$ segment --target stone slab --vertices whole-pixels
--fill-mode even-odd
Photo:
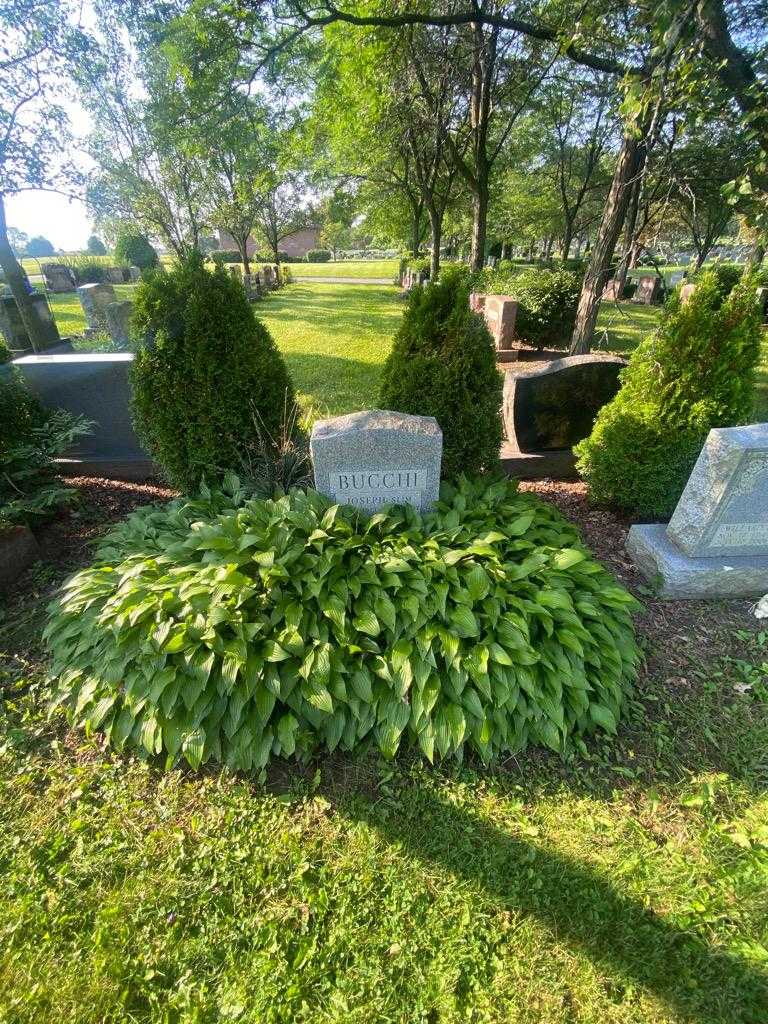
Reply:
[[[662,279],[655,275],[641,275],[637,280],[637,287],[633,297],[633,301],[644,304],[652,304],[658,302],[661,296],[662,283]]]
[[[634,525],[630,529],[626,544],[627,551],[644,576],[655,586],[660,597],[680,600],[699,599],[756,598],[768,593],[768,554],[757,556],[690,557],[678,549],[669,539],[664,525]]]
[[[768,554],[768,423],[737,427],[714,428],[710,432],[667,527],[668,536],[686,555],[711,557]]]
[[[148,457],[135,434],[130,409],[129,369],[134,357],[132,353],[78,353],[51,355],[30,355],[15,360],[9,365],[21,372],[30,388],[47,408],[63,408],[76,415],[84,415],[95,423],[93,433],[77,441],[68,456],[85,460],[122,460]]]
[[[500,458],[502,469],[507,475],[522,480],[538,480],[547,479],[565,481],[578,479],[575,456],[570,449],[560,451],[523,453],[507,441],[502,444]]]
[[[0,333],[4,338],[9,349],[13,353],[22,353],[32,351],[32,346],[15,300],[12,296],[0,297]],[[31,293],[30,298],[37,311],[46,342],[46,349],[61,342],[61,338],[46,296],[39,293]]]
[[[104,311],[107,330],[113,343],[117,349],[125,350],[129,349],[131,344],[130,325],[134,304],[130,299],[109,303],[105,306]]]
[[[105,306],[118,300],[112,283],[103,283],[94,283],[83,285],[77,288],[77,293],[86,319],[88,331],[106,331],[106,325]]]
[[[438,499],[442,451],[442,432],[434,417],[416,416],[384,410],[370,410],[315,422],[312,432],[310,446],[317,490],[336,502],[372,511],[390,504],[410,504],[421,510],[427,509]]]
[[[511,443],[523,452],[554,451],[571,448],[590,433],[598,410],[617,393],[619,388],[618,374],[627,362],[620,357],[604,353],[592,353],[587,355],[569,356],[544,362],[521,362],[506,370],[503,397],[503,415],[506,434]]]

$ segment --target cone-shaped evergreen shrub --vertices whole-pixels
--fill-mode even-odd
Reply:
[[[219,267],[213,273],[205,269],[201,256],[194,256],[168,272],[156,271],[137,287],[133,327],[146,344],[138,351],[132,373],[134,419],[140,437],[171,483],[185,491],[195,491],[203,477],[212,480],[241,465],[241,455],[263,436],[279,438],[283,419],[295,402],[293,387],[282,357],[266,329],[255,317],[241,284]]]
[[[490,470],[497,466],[502,436],[501,410],[502,379],[497,370],[493,342],[482,317],[472,312],[468,306],[469,284],[467,275],[447,267],[438,281],[412,291],[390,354],[384,366],[380,403],[382,408],[435,417],[443,432],[443,476],[448,478]]]
[[[576,529],[551,505],[517,491],[513,481],[464,480],[456,487],[444,482],[437,507],[423,518],[413,509],[397,507],[371,515],[335,505],[315,491],[295,491],[276,500],[247,500],[232,491],[140,510],[102,542],[96,565],[78,573],[64,586],[47,628],[58,697],[75,725],[103,732],[112,746],[165,755],[166,764],[223,762],[237,769],[260,771],[272,756],[309,755],[318,749],[356,751],[374,746],[390,758],[402,747],[418,748],[430,760],[472,749],[484,760],[537,743],[559,751],[597,729],[613,733],[638,659],[630,615],[636,602],[582,546]]]
[[[587,482],[591,499],[598,504],[608,504],[647,519],[667,519],[672,513],[710,428],[748,423],[754,406],[754,370],[759,357],[761,332],[756,299],[756,283],[753,277],[744,277],[724,300],[715,274],[703,274],[691,299],[683,306],[675,293],[666,305],[660,330],[643,341],[622,373],[622,387],[615,399],[600,410],[590,437],[576,446],[579,471]]]

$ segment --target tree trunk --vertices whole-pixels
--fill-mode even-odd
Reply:
[[[421,203],[411,200],[412,221],[411,226],[411,256],[418,257],[420,248],[421,230],[423,207]]]
[[[571,355],[584,354],[590,351],[603,290],[609,273],[610,264],[625,218],[630,199],[631,187],[643,165],[645,150],[644,139],[626,133],[623,138],[612,182],[596,237],[591,250],[590,262],[584,278],[570,350]]]
[[[30,340],[33,351],[40,352],[47,347],[48,340],[43,324],[27,290],[26,282],[22,269],[15,256],[8,240],[4,196],[0,192],[0,264],[20,314],[22,322]]]
[[[614,279],[620,283],[616,292],[618,299],[622,296],[625,288],[631,260],[635,245],[635,236],[642,184],[642,176],[638,175],[632,187],[626,215],[624,232],[625,248]]]
[[[430,281],[436,281],[439,273],[440,265],[440,248],[442,233],[442,217],[436,208],[433,206],[429,208],[429,213],[431,232],[431,242],[432,248],[430,264]]]
[[[764,241],[757,241],[753,246],[748,259],[748,266],[755,268],[760,268],[765,258],[766,252],[766,245]]]
[[[244,274],[246,275],[250,274],[250,263],[247,248],[247,235],[245,238],[241,237],[233,236],[237,244],[243,267]]]
[[[487,234],[487,221],[489,198],[488,191],[488,175],[485,171],[479,176],[473,198],[473,219],[471,243],[470,268],[473,272],[483,269]]]
[[[570,220],[566,220],[565,229],[562,241],[562,245],[561,249],[563,262],[569,258],[569,254],[573,238],[573,222]]]

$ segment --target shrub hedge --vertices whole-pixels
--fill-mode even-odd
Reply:
[[[523,341],[538,348],[562,348],[567,346],[573,332],[581,285],[581,274],[563,269],[552,270],[540,268],[524,270],[515,266],[509,261],[502,261],[495,270],[486,269],[473,277],[473,290],[493,294],[508,294],[518,301],[515,334]]]
[[[443,432],[443,475],[448,478],[490,470],[497,466],[502,436],[501,409],[503,380],[497,370],[494,346],[483,318],[469,310],[469,278],[464,268],[445,268],[438,281],[412,290],[390,353],[384,365],[379,403],[382,408],[435,417]]]
[[[691,299],[683,306],[676,292],[667,302],[659,331],[645,339],[631,357],[629,366],[621,373],[622,387],[615,399],[600,410],[591,435],[575,447],[577,465],[594,503],[611,505],[645,519],[662,520],[670,516],[683,489],[710,428],[744,423],[750,420],[754,402],[754,374],[760,351],[761,328],[757,310],[755,278],[744,276],[724,301],[720,284],[714,272],[703,274]]]
[[[282,358],[266,328],[255,317],[241,284],[218,266],[213,273],[204,268],[202,256],[196,255],[166,271],[154,271],[136,287],[133,325],[137,336],[149,340],[138,352],[131,372],[134,416],[138,434],[173,486],[192,492],[204,477],[218,480],[227,470],[239,468],[243,453],[258,439],[259,431],[266,437],[278,438],[285,415],[295,405],[294,389]]]
[[[331,251],[322,249],[309,249],[306,255],[306,261],[312,263],[321,263],[328,262],[332,259],[332,255]]]
[[[159,263],[158,254],[145,235],[138,233],[124,233],[119,236],[116,243],[114,253],[115,259],[119,262],[123,262],[130,266],[135,266],[144,270],[156,267]]]
[[[103,732],[110,744],[164,755],[169,767],[184,757],[193,768],[210,761],[249,771],[262,769],[272,756],[309,755],[318,749],[354,751],[372,746],[393,757],[401,746],[418,747],[429,760],[472,749],[484,760],[535,743],[561,751],[574,739],[598,729],[613,733],[638,659],[630,616],[635,601],[593,558],[554,507],[517,492],[513,482],[462,481],[458,487],[445,485],[438,506],[422,519],[412,508],[392,508],[372,515],[334,505],[316,492],[296,491],[273,500],[243,500],[242,495],[207,495],[200,501],[139,510],[101,544],[95,565],[69,579],[53,607],[45,634],[53,655],[56,698],[76,726]]]

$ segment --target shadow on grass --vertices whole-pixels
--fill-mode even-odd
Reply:
[[[621,893],[612,881],[587,865],[507,833],[466,810],[446,802],[428,788],[419,786],[401,792],[399,806],[384,818],[372,799],[349,795],[336,801],[340,813],[375,828],[390,842],[421,861],[447,869],[456,879],[482,888],[514,915],[532,916],[551,931],[554,942],[565,943],[588,956],[597,970],[610,975],[616,983],[641,986],[662,1000],[682,1018],[702,1024],[763,1024],[768,1018],[768,976],[739,956],[713,948],[700,935],[663,920],[634,897]]]

